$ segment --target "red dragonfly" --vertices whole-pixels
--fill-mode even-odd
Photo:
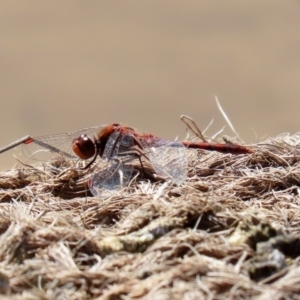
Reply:
[[[145,158],[150,162],[157,175],[166,179],[170,179],[175,183],[179,184],[185,181],[187,177],[187,148],[202,149],[235,154],[248,154],[253,153],[253,150],[241,145],[186,141],[168,141],[151,134],[143,133],[139,133],[132,128],[113,123],[114,124],[91,127],[70,133],[59,134],[32,138],[28,136],[18,142],[23,144],[23,154],[33,160],[47,160],[54,154],[61,154],[70,159],[81,159],[89,161],[86,167],[92,166],[98,157],[102,158],[94,169],[89,182],[89,187],[93,195],[98,196],[103,196],[105,191],[106,197],[125,186],[127,186],[132,177],[133,165],[129,163],[135,158]],[[12,148],[11,144],[5,150]],[[0,149],[0,153],[4,151]]]

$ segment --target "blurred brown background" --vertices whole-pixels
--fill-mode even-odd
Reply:
[[[44,2],[36,1],[0,2],[0,88],[1,104],[0,117],[1,127],[1,147],[27,134],[34,136],[69,131],[97,124],[119,122],[166,138],[185,137],[185,128],[178,118],[182,114],[190,115],[203,130],[214,117],[214,122],[207,134],[212,135],[226,124],[215,103],[215,94],[242,138],[249,144],[270,136],[275,136],[284,132],[299,132],[300,66],[300,1],[265,0],[237,1],[176,1],[146,0],[142,1],[76,1]],[[0,171],[10,167],[17,161],[12,157],[21,150],[16,149],[0,156]],[[228,127],[224,134],[233,135]]]

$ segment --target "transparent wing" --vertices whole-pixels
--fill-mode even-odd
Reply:
[[[132,174],[133,170],[133,165],[129,165],[125,164],[122,160],[115,159],[111,159],[107,161],[102,161],[98,168],[98,172],[91,176],[89,183],[89,187],[91,192],[94,196],[103,198],[105,199],[113,195],[116,191],[120,190],[128,185],[131,179]]]
[[[187,149],[182,143],[174,141],[168,141],[158,138],[152,139],[154,140],[149,139],[141,142],[145,149],[145,154],[149,159],[157,175],[161,176],[167,179],[171,179],[174,183],[179,184],[187,180],[188,164]]]
[[[136,156],[131,152],[129,152],[130,147],[134,144],[134,138],[128,134],[122,134],[119,132],[115,132],[110,137],[107,142],[102,158],[99,161],[89,181],[89,187],[93,195],[104,199],[113,195],[116,191],[120,190],[128,185],[132,177],[133,167],[130,163]]]
[[[68,133],[57,134],[32,138],[32,140],[28,143],[24,143],[22,146],[23,154],[28,158],[32,160],[43,161],[47,161],[53,157],[58,154],[62,155],[69,159],[79,159],[74,153],[72,149],[72,142],[74,138],[78,137],[82,134],[86,134],[92,136],[96,134],[104,125],[100,126],[97,126],[86,128],[76,131]]]
[[[128,153],[133,145],[135,141],[133,135],[132,135],[128,133],[124,134],[119,131],[115,131],[117,132],[112,133],[106,144],[104,152],[102,157],[105,159],[108,159],[119,156],[123,156],[127,157],[131,156],[131,153]]]

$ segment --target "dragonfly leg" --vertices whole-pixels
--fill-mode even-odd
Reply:
[[[84,167],[83,166],[83,170],[88,169],[95,161],[100,152],[99,142],[98,144],[96,140],[95,142],[96,146],[96,152],[92,160]]]
[[[146,173],[145,170],[141,157],[143,156],[148,160],[149,160],[148,158],[143,152],[140,148],[134,146],[130,148],[130,150],[120,153],[119,152],[119,156],[124,156],[128,155],[133,154],[138,158],[140,163],[143,175],[144,177]]]

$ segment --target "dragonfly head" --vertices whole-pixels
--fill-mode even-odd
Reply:
[[[72,141],[72,148],[75,154],[81,159],[86,160],[91,158],[95,155],[96,151],[95,144],[92,139],[87,136],[88,135],[84,134],[76,138]]]

